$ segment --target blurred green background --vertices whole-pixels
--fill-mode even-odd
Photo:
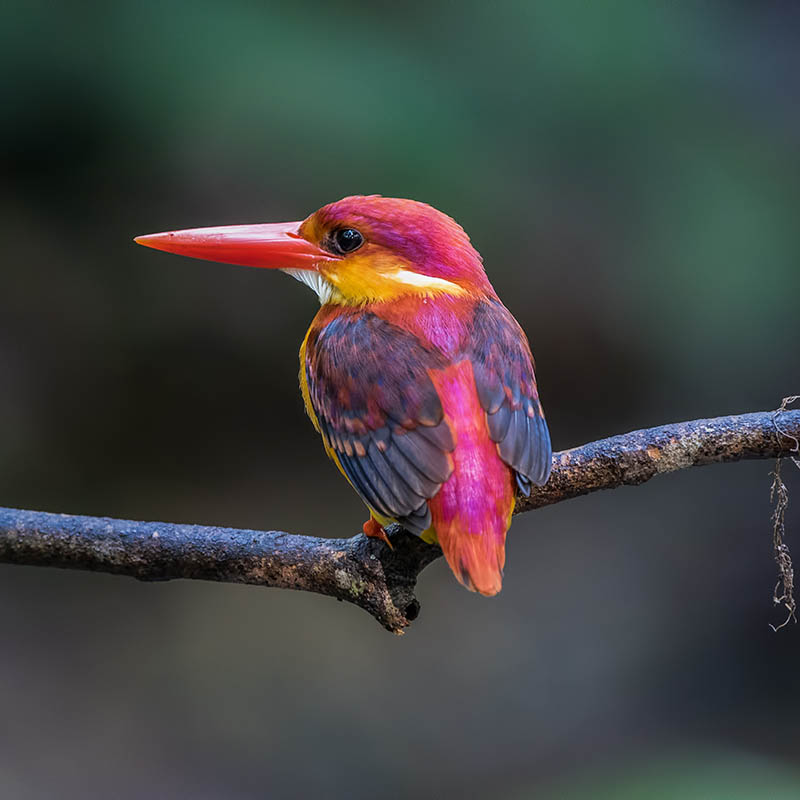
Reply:
[[[772,408],[800,388],[800,97],[800,12],[796,3],[357,2],[244,2],[12,3],[2,0],[0,32],[0,235],[0,503],[53,511],[351,535],[365,518],[359,501],[325,458],[298,397],[296,352],[317,300],[286,276],[177,258],[137,248],[133,235],[178,227],[296,219],[345,194],[374,192],[425,200],[458,218],[483,254],[493,284],[530,335],[555,448],[667,421]],[[423,614],[406,636],[394,639],[360,610],[309,594],[190,582],[144,585],[124,578],[9,566],[0,568],[1,647],[0,797],[13,798],[493,797],[797,798],[800,794],[800,628],[768,629],[784,617],[773,607],[768,461],[702,469],[545,509],[516,519],[509,540],[505,590],[491,602],[464,592],[441,562],[424,573],[419,589]],[[795,498],[787,521],[794,539],[800,530]],[[786,471],[789,487],[800,499],[800,474]]]

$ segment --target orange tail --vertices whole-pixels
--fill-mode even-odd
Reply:
[[[477,396],[471,362],[464,360],[441,371],[432,371],[431,376],[457,444],[453,453],[454,471],[430,503],[433,529],[448,563],[459,581],[469,589],[491,597],[502,589],[502,577],[505,560],[505,541],[514,505],[514,493],[512,471],[499,457],[496,444],[490,438],[485,414]]]
[[[502,588],[503,569],[505,561],[505,529],[500,533],[491,531],[477,532],[462,529],[458,524],[438,525],[434,522],[437,536],[447,561],[458,580],[467,588],[486,596],[496,595]]]

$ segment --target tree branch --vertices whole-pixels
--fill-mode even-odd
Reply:
[[[349,539],[320,538],[287,533],[121,520],[0,508],[0,562],[91,570],[132,576],[142,580],[199,579],[244,583],[317,592],[350,602],[371,613],[387,630],[400,634],[417,616],[420,608],[414,592],[418,574],[442,552],[396,526],[389,531],[393,549],[360,534]],[[640,484],[661,473],[720,462],[784,457],[797,453],[800,436],[800,410],[773,411],[677,423],[616,436],[554,454],[553,472],[548,483],[517,504],[516,514],[603,489]]]

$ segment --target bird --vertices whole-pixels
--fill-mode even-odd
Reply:
[[[305,408],[330,457],[370,511],[363,533],[392,545],[385,528],[394,522],[431,544],[438,544],[458,581],[471,590],[490,597],[502,590],[506,538],[518,495],[529,496],[532,485],[544,485],[550,475],[552,455],[550,436],[536,382],[532,355],[526,334],[492,288],[481,258],[463,228],[448,215],[418,200],[356,194],[325,205],[301,222],[231,225],[171,231],[135,237],[136,243],[171,253],[230,264],[279,269],[315,291],[321,305],[301,344],[299,380]]]

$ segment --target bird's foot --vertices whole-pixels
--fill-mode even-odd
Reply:
[[[363,532],[367,537],[380,539],[382,541],[391,549],[393,549],[391,542],[383,526],[376,520],[372,516],[370,519],[365,522],[362,527]]]

